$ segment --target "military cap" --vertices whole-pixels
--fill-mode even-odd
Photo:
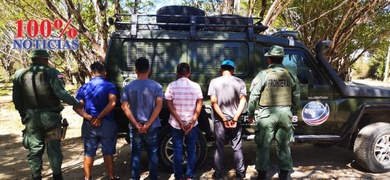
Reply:
[[[271,56],[280,57],[284,57],[285,53],[284,55],[284,48],[280,46],[274,45],[272,46],[271,46],[269,51],[266,54],[265,52],[265,56]]]
[[[32,51],[29,56],[31,58],[50,58],[50,54],[46,51],[48,50],[42,49],[36,49]]]

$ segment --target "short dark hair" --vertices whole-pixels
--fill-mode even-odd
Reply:
[[[102,62],[98,61],[96,62],[95,62],[92,64],[90,66],[92,72],[104,72],[106,71],[105,64]]]
[[[141,73],[146,73],[148,71],[149,67],[149,60],[143,57],[141,57],[137,59],[135,63],[135,67],[138,72]]]
[[[268,57],[270,58],[272,63],[278,64],[282,64],[284,57],[270,56]]]
[[[190,65],[188,63],[184,63],[184,62],[179,64],[178,63],[176,72],[180,75],[182,76],[187,74],[191,72]]]
[[[222,65],[221,68],[223,70],[234,71],[234,67],[233,67],[229,65]]]

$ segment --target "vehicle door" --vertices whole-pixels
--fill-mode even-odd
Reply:
[[[335,88],[333,85],[311,55],[304,50],[292,48],[285,48],[285,56],[283,62],[283,64],[291,73],[296,75],[299,81],[300,87],[300,106],[298,114],[298,121],[293,123],[295,127],[295,135],[323,135],[329,133],[334,122],[334,118],[336,113],[335,92]],[[269,48],[265,48],[265,52],[267,52]]]

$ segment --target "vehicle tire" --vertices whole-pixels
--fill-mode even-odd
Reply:
[[[196,18],[197,24],[204,24],[205,22],[204,18],[205,14],[206,13],[202,10],[195,7],[187,6],[183,6],[173,5],[171,6],[164,6],[157,10],[157,17],[156,19],[157,23],[183,23],[190,24],[190,17],[191,15],[196,16],[201,16],[203,17],[198,17]],[[176,25],[161,25],[159,26],[161,29],[170,30],[190,30],[190,26]],[[158,16],[161,15],[183,15],[182,17],[164,16]],[[196,29],[201,29],[202,27],[197,25]]]
[[[386,172],[390,170],[390,123],[379,122],[377,123],[371,124],[364,127],[358,134],[355,141],[354,148],[354,155],[355,153],[357,163],[364,168],[372,172]]]
[[[171,132],[171,127],[169,126],[164,126],[161,130],[159,134],[160,139],[159,140],[158,156],[159,160],[159,167],[165,171],[168,172],[173,172],[173,152]],[[207,152],[207,144],[206,140],[201,131],[197,128],[199,134],[198,139],[195,146],[196,150],[196,161],[195,168],[197,169],[201,167],[204,162],[206,158]],[[183,161],[182,168],[183,166],[183,171],[184,173],[187,166],[187,165],[186,161],[187,157],[185,153],[183,153]]]
[[[249,22],[247,22],[247,18],[243,18],[243,16],[231,14],[223,14],[221,15],[211,16],[207,18],[206,17],[206,22],[207,26],[203,29],[209,31],[223,31],[238,32],[242,32],[246,30],[246,28],[244,27],[235,27],[234,25],[245,25]],[[232,25],[231,27],[220,27],[214,25],[218,25],[221,24]]]

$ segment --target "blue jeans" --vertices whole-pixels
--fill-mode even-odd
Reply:
[[[174,156],[173,157],[174,175],[176,179],[182,178],[183,174],[182,172],[183,152],[183,137],[185,144],[185,148],[187,152],[187,167],[186,176],[190,178],[194,178],[195,165],[196,159],[195,145],[198,138],[198,132],[196,127],[193,128],[188,135],[184,136],[184,132],[180,129],[176,129],[172,127],[172,139]]]
[[[130,129],[130,141],[131,139],[130,147],[132,151],[132,173],[131,178],[135,180],[139,180],[140,178],[140,159],[142,148],[142,143],[144,139],[147,149],[147,150],[149,161],[149,178],[152,180],[157,180],[158,178],[158,159],[157,155],[158,141],[158,132],[159,132],[158,128],[149,128],[146,134],[139,134],[137,130],[138,129]]]

